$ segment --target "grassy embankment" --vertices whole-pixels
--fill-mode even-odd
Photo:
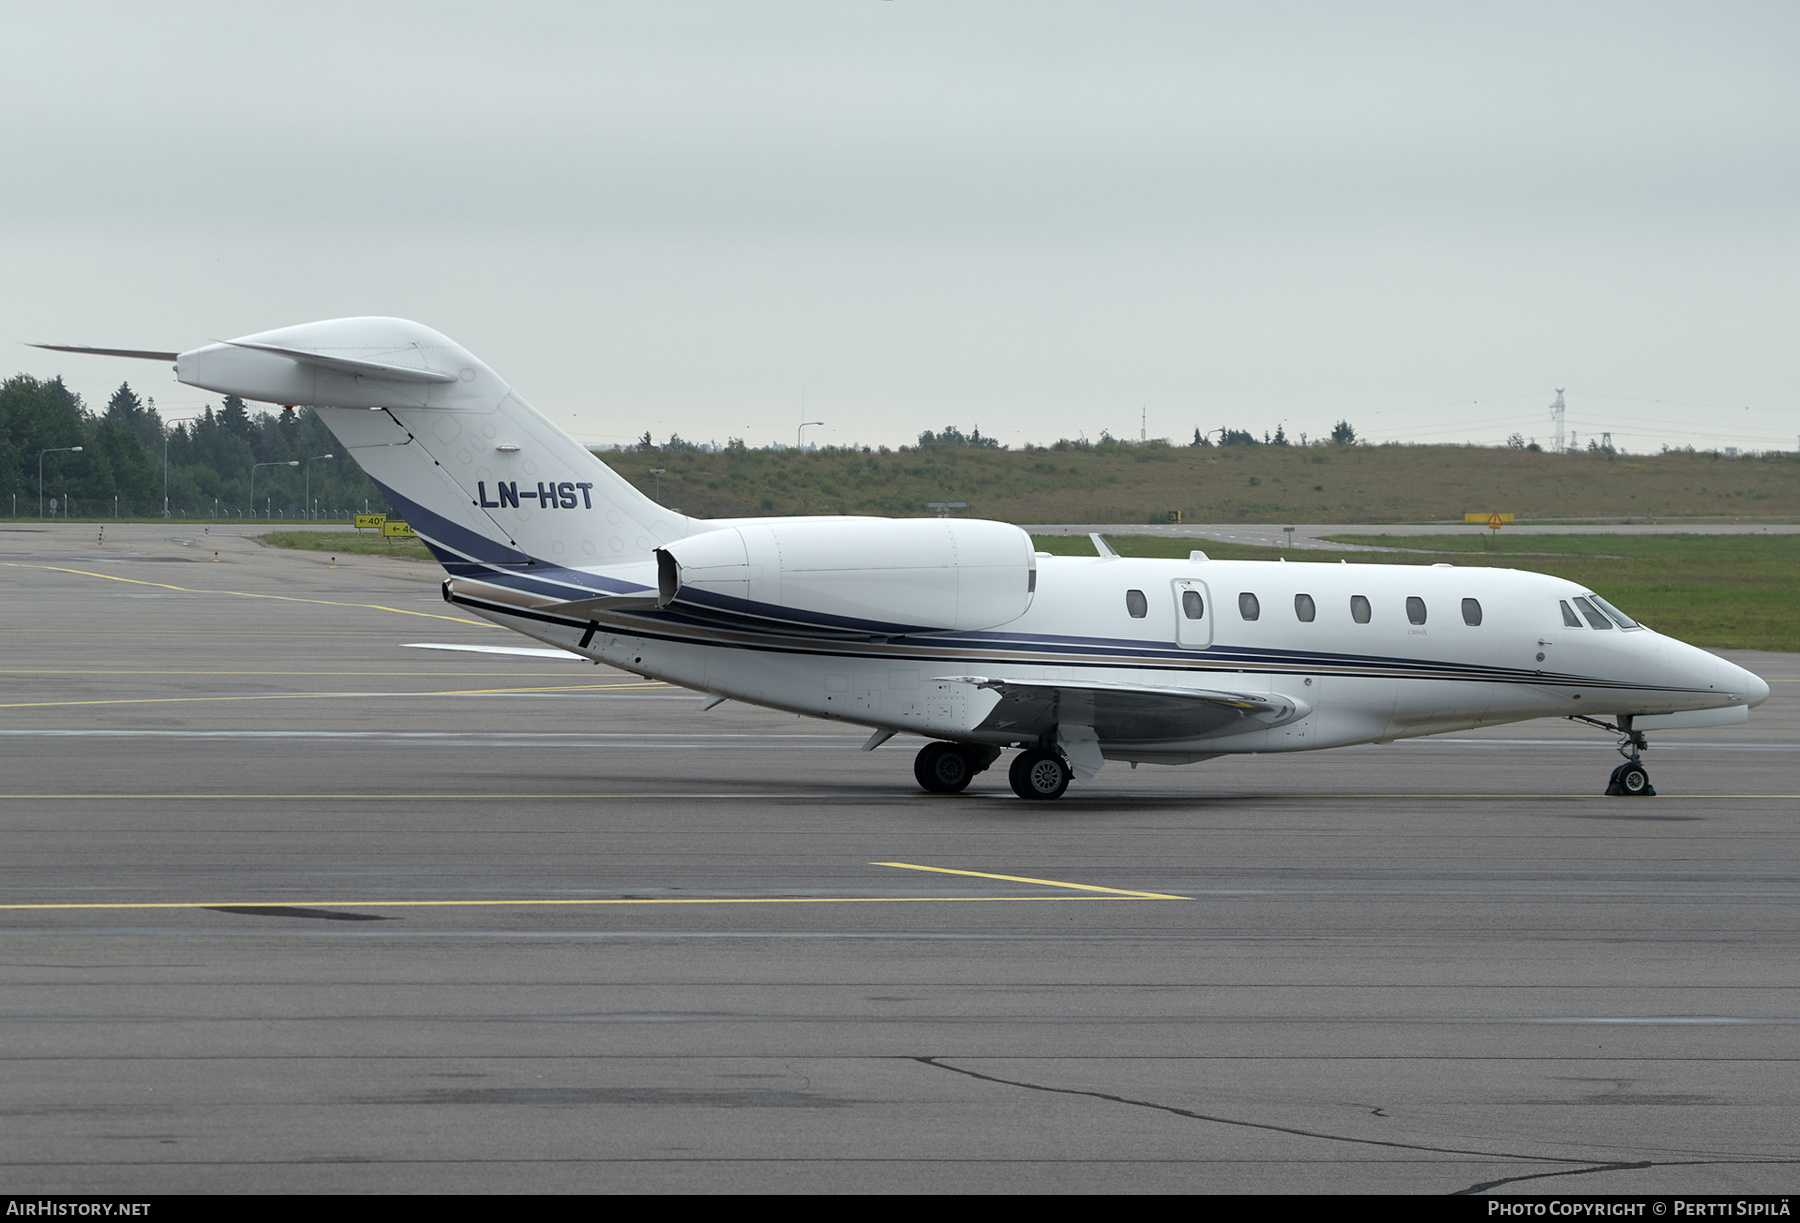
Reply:
[[[656,488],[652,469],[663,468],[662,501],[699,517],[811,514],[927,515],[930,501],[968,501],[967,516],[1031,523],[1147,523],[1179,510],[1186,522],[1368,523],[1457,521],[1467,512],[1511,511],[1523,520],[1633,520],[1667,518],[1800,520],[1800,455],[1729,459],[1708,454],[1616,455],[1584,452],[1566,455],[1466,446],[1185,447],[1152,442],[1146,445],[1109,443],[1000,451],[945,447],[880,452],[743,450],[708,454],[686,450],[604,453],[601,460],[648,494]],[[254,519],[229,517],[222,522],[248,526]]]
[[[1179,509],[1187,522],[1421,522],[1459,520],[1465,512],[1509,511],[1523,519],[1800,518],[1800,457],[1732,458],[1683,453],[1654,456],[1543,453],[1462,446],[1174,447],[1153,442],[1147,445],[1106,444],[996,451],[941,447],[869,454],[845,451],[609,452],[600,458],[647,493],[655,487],[651,469],[662,467],[662,502],[702,517],[778,514],[924,515],[926,501],[968,501],[967,515],[1016,522],[1146,523]]]
[[[1195,546],[1217,559],[1276,559],[1284,555],[1290,563],[1425,564],[1446,560],[1456,564],[1514,568],[1556,575],[1589,587],[1656,630],[1695,645],[1800,652],[1800,535],[1529,535],[1487,541],[1468,533],[1425,536],[1338,536],[1338,541],[1403,550],[1356,553],[1256,548],[1205,541],[1122,535],[1107,538],[1122,555],[1184,558]],[[1064,555],[1092,554],[1092,542],[1080,537],[1035,536],[1039,549]]]
[[[344,555],[380,555],[427,561],[434,559],[424,545],[416,539],[386,537],[374,532],[273,531],[257,538],[269,546]]]

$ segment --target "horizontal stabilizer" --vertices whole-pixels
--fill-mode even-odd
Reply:
[[[232,347],[248,349],[285,357],[307,364],[348,373],[390,381],[432,383],[452,383],[459,380],[456,374],[419,367],[399,365],[340,356],[246,340],[224,341]]]
[[[29,346],[47,350],[88,355],[98,355],[136,359],[159,360],[173,362],[179,357],[180,353],[174,352],[87,347],[44,344],[29,344]]]

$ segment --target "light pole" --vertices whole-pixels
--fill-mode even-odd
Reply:
[[[650,473],[655,477],[655,490],[654,499],[660,506],[660,476],[665,473],[666,469],[650,469]]]
[[[249,506],[250,514],[254,515],[254,476],[255,470],[263,466],[300,466],[300,460],[290,460],[253,464],[251,471]]]
[[[43,458],[47,453],[58,452],[81,452],[84,448],[80,446],[73,447],[49,448],[41,451],[39,457],[39,467],[40,519],[44,517],[43,474]]]
[[[822,425],[826,422],[820,421],[813,421],[801,423],[797,429],[797,449],[803,449],[801,439],[804,428],[813,425]]]
[[[306,515],[309,520],[313,517],[311,509],[310,486],[310,462],[318,460],[328,460],[336,458],[334,452],[322,455],[309,457],[306,461],[306,500],[305,505]]]
[[[164,462],[163,482],[164,486],[164,505],[163,514],[165,518],[169,517],[168,476],[168,443],[170,432],[169,425],[202,418],[199,416],[192,416],[163,422]]]

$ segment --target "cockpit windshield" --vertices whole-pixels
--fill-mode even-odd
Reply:
[[[1591,628],[1598,630],[1608,630],[1612,628],[1612,623],[1584,597],[1576,597],[1573,602]]]
[[[1587,594],[1587,598],[1602,610],[1623,629],[1633,629],[1643,627],[1620,610],[1596,594]]]

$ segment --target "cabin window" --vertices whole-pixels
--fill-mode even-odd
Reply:
[[[1371,619],[1371,606],[1369,600],[1363,595],[1352,595],[1350,605],[1353,619],[1356,623],[1363,624],[1369,623]]]
[[[1578,597],[1573,600],[1576,606],[1592,628],[1599,630],[1612,629],[1612,624],[1606,617],[1585,598]]]
[[[1184,617],[1189,620],[1202,620],[1205,614],[1203,598],[1196,590],[1184,590],[1181,595],[1181,606]]]
[[[1611,604],[1597,595],[1588,595],[1588,599],[1607,614],[1611,618],[1623,629],[1634,629],[1642,626]]]
[[[1407,616],[1410,623],[1416,626],[1421,626],[1425,624],[1427,619],[1427,611],[1426,606],[1422,598],[1415,596],[1408,596],[1405,602]]]
[[[1562,615],[1564,626],[1572,628],[1581,628],[1581,622],[1565,599],[1558,602]]]
[[[1471,626],[1480,626],[1482,622],[1482,609],[1478,600],[1471,598],[1464,598],[1461,602],[1462,615],[1466,625]]]
[[[1309,594],[1297,594],[1294,599],[1295,612],[1299,622],[1312,623],[1316,617],[1316,607],[1314,599]]]
[[[1258,619],[1260,614],[1260,607],[1258,598],[1254,593],[1244,592],[1238,595],[1238,602],[1241,618],[1246,621],[1254,621]]]
[[[1126,592],[1126,605],[1128,613],[1132,618],[1142,619],[1146,617],[1148,605],[1146,596],[1141,590],[1131,589]]]

